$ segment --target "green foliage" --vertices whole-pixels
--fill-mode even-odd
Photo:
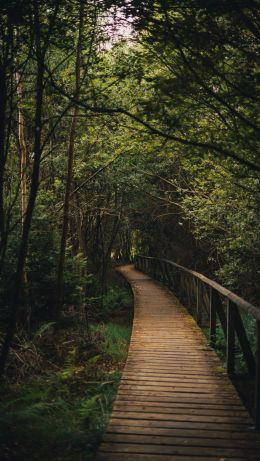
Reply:
[[[59,461],[63,458],[67,461],[91,461],[105,428],[121,377],[120,369],[126,358],[131,330],[130,326],[118,325],[113,323],[92,325],[91,330],[92,343],[86,343],[86,340],[75,327],[67,326],[67,332],[63,329],[55,338],[55,344],[59,352],[59,367],[43,370],[50,362],[45,362],[46,352],[50,346],[46,345],[46,335],[50,335],[53,325],[53,321],[40,326],[35,335],[35,345],[41,338],[43,346],[37,352],[43,356],[41,373],[36,374],[16,384],[3,388],[0,400],[1,411],[0,424],[0,453],[5,455],[4,459],[12,461],[45,461],[49,459],[53,461]],[[124,312],[124,322],[129,322],[128,314]],[[47,343],[52,339],[48,337]],[[55,360],[52,354],[51,359]]]
[[[107,292],[103,295],[102,300],[102,313],[106,318],[110,315],[115,311],[120,311],[124,310],[130,306],[132,301],[131,297],[131,293],[130,289],[123,288],[117,285],[113,285],[108,287]]]
[[[25,386],[19,390],[7,393],[1,402],[0,433],[0,452],[13,461],[25,461],[29,459],[33,461],[44,461],[48,459],[55,461],[62,459],[69,461],[81,460],[86,461],[93,459],[93,451],[96,447],[104,430],[118,384],[118,374],[111,374],[100,373],[98,377],[100,384],[89,386],[84,386],[86,390],[82,395],[75,394],[75,382],[71,381],[70,386],[67,380],[63,381],[54,377],[31,384]]]
[[[49,322],[47,323],[43,323],[35,333],[34,337],[37,338],[37,337],[42,338],[42,336],[46,335],[47,332],[47,335],[54,326],[55,324],[55,322]]]
[[[1,410],[0,423],[0,452],[7,461],[43,461],[47,459],[54,461],[92,461],[106,426],[121,377],[120,370],[126,358],[131,331],[129,305],[131,301],[130,291],[112,284],[104,297],[106,308],[102,316],[108,318],[109,314],[119,316],[122,324],[105,323],[91,325],[91,342],[83,332],[77,321],[64,323],[63,329],[56,331],[56,321],[41,322],[35,331],[32,339],[24,342],[18,351],[24,372],[16,381],[15,374],[12,378],[13,384],[2,388],[0,403]],[[77,274],[84,273],[85,261],[80,253],[68,265],[67,271],[74,276],[65,283],[71,284],[73,293],[77,293]],[[90,290],[97,294],[99,288],[97,278],[88,275],[86,283]],[[102,299],[99,295],[95,300],[98,311],[102,313],[102,304],[98,305]],[[66,297],[66,301],[78,302],[76,297]],[[28,361],[25,368],[22,360]],[[12,355],[12,361],[16,359],[16,355]],[[14,363],[10,365],[14,372]],[[33,286],[34,292],[38,290]]]
[[[99,343],[101,352],[118,360],[126,360],[128,351],[128,346],[131,334],[131,329],[129,326],[119,325],[114,323],[108,322],[110,323],[101,323],[92,327],[92,334],[97,342]]]

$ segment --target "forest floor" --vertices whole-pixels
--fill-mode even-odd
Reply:
[[[109,312],[100,321],[91,321],[88,333],[83,330],[81,322],[75,317],[70,319],[63,328],[56,332],[50,327],[42,331],[30,341],[17,336],[12,352],[7,380],[1,391],[0,403],[1,407],[0,426],[0,460],[5,461],[74,461],[88,461],[92,460],[105,428],[110,413],[126,358],[131,334],[132,314],[132,301],[130,288],[123,288],[121,283],[112,287],[113,298],[117,298],[117,303],[110,302]],[[13,373],[18,366],[19,372]]]

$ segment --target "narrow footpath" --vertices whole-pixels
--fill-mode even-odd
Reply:
[[[222,367],[220,361],[214,351],[208,346],[206,338],[194,320],[170,291],[144,274],[136,270],[132,264],[119,269],[131,285],[134,293],[135,313],[131,342],[128,357],[110,420],[97,456],[98,461],[260,461],[260,435],[254,432],[253,422],[241,401],[234,387]]]

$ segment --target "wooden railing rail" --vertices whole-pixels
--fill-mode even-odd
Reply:
[[[255,428],[260,431],[260,308],[258,308],[216,282],[197,272],[186,268],[169,260],[152,257],[137,255],[134,259],[135,267],[168,286],[176,294],[189,310],[200,326],[209,328],[209,335],[210,345],[215,349],[218,338],[219,329],[217,319],[222,330],[226,346],[226,364],[228,374],[233,378],[236,374],[236,355],[239,349],[242,352],[248,372],[248,376],[255,379]],[[256,350],[254,351],[243,322],[243,315],[250,315],[250,321],[255,323],[255,337]]]

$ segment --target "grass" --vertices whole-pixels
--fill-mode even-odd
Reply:
[[[95,338],[95,341],[99,341],[101,351],[106,354],[115,358],[121,361],[125,361],[127,357],[128,345],[130,340],[131,332],[131,328],[128,326],[120,325],[110,322],[108,323],[102,323],[91,327],[92,334]]]

